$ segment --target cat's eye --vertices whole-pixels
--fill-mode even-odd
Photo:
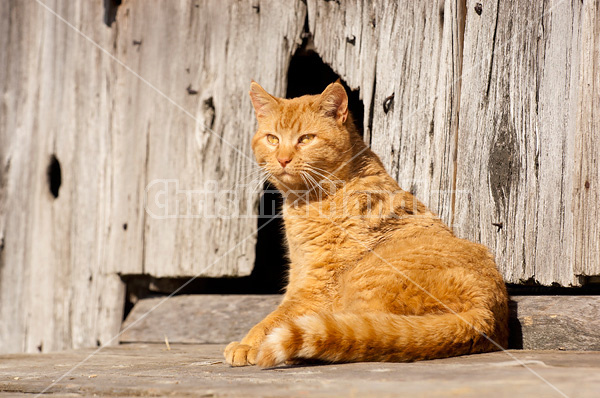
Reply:
[[[307,144],[311,142],[314,139],[315,135],[313,134],[306,134],[302,136],[301,136],[298,141],[299,144]]]
[[[269,133],[266,137],[268,142],[273,145],[277,145],[279,142],[279,138],[274,135],[270,134]]]

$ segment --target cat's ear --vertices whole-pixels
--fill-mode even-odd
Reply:
[[[320,106],[326,116],[332,117],[337,121],[343,124],[346,120],[348,115],[348,96],[343,86],[337,81],[327,86],[327,88],[321,93]]]
[[[249,94],[256,113],[257,119],[265,116],[272,112],[277,104],[277,99],[265,91],[259,84],[254,81],[252,81]]]

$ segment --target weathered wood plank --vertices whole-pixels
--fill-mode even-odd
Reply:
[[[518,283],[530,279],[545,285],[556,283],[566,286],[578,283],[573,272],[574,265],[573,202],[574,143],[573,136],[576,126],[576,105],[578,98],[581,10],[580,2],[549,2],[541,1],[485,2],[480,14],[475,9],[475,1],[468,1],[465,34],[458,145],[456,219],[459,235],[481,242],[491,247],[506,281]]]
[[[600,275],[600,137],[600,3],[596,1],[588,1],[583,3],[583,12],[579,90],[579,97],[577,105],[577,116],[574,187],[575,191],[574,207],[573,211],[575,228],[575,274],[587,276]]]
[[[364,126],[366,139],[385,164],[387,169],[400,183],[401,187],[414,193],[450,224],[452,220],[455,142],[459,101],[462,34],[462,8],[452,1],[414,2],[409,1],[389,2],[357,2],[356,7],[346,7],[338,2],[308,1],[310,31],[314,34],[314,48],[352,88],[360,88],[365,107]],[[393,100],[388,100],[389,110],[383,103],[393,94]]]
[[[217,343],[226,344],[232,341],[238,341],[245,336],[249,329],[265,317],[277,307],[282,299],[279,295],[183,295],[169,298],[153,298],[140,300],[134,307],[123,324],[120,339],[120,343],[145,342],[164,342],[165,338],[174,343]]]
[[[104,349],[82,363],[94,350],[85,350],[39,355],[13,355],[0,357],[0,389],[12,397],[29,397],[44,390],[51,396],[101,396],[105,397],[142,396],[168,396],[185,397],[214,396],[230,398],[244,396],[266,396],[274,398],[303,397],[338,397],[355,396],[368,398],[393,397],[400,395],[429,397],[434,396],[482,397],[499,398],[516,395],[520,397],[561,397],[556,388],[568,397],[595,398],[599,389],[600,352],[568,352],[511,350],[509,355],[499,352],[409,363],[366,363],[279,367],[275,369],[264,369],[257,367],[234,368],[226,364],[222,355],[224,345],[171,345],[169,350],[164,344],[130,344]],[[77,366],[67,377],[61,378],[65,372]]]
[[[106,218],[111,205],[109,194],[110,180],[106,173],[110,140],[105,121],[109,119],[109,109],[102,95],[106,82],[103,70],[106,62],[94,47],[61,21],[35,2],[7,1],[0,6],[0,24],[6,36],[2,40],[0,67],[3,71],[1,82],[0,156],[1,172],[0,199],[0,319],[0,352],[49,351],[107,343],[118,331],[123,309],[124,286],[118,276],[107,274],[104,265],[107,227]],[[61,15],[77,26],[86,26],[88,34],[104,45],[111,39],[106,27],[95,22],[103,11],[100,2],[90,7],[79,7],[73,2],[50,3]]]
[[[240,340],[250,328],[259,322],[279,304],[281,297],[277,295],[182,295],[167,299],[163,298],[142,299],[134,307],[123,325],[123,333],[120,337],[121,343],[137,343],[141,342],[156,343],[164,342],[165,335],[171,343],[227,343]],[[600,327],[600,298],[596,296],[512,296],[511,301],[510,326],[510,347],[538,350],[548,349],[579,350],[600,350],[600,335],[597,331]]]
[[[199,2],[189,1],[174,3],[127,2],[120,7],[111,29],[103,24],[103,4],[82,8],[78,2],[46,2],[48,10],[36,2],[3,1],[1,10],[2,56],[0,131],[0,293],[0,352],[51,350],[94,345],[108,341],[117,334],[122,318],[124,286],[117,274],[150,274],[154,276],[233,276],[250,274],[254,263],[257,195],[241,190],[226,197],[208,197],[211,213],[202,218],[185,218],[186,207],[152,218],[150,182],[174,181],[181,190],[202,190],[212,181],[210,188],[232,189],[255,167],[249,146],[255,122],[246,93],[250,79],[257,79],[278,96],[284,94],[286,68],[303,26],[307,7],[299,1],[292,7],[282,7],[276,2],[263,2],[257,10],[253,1]],[[56,175],[60,164],[61,184],[56,198],[50,193],[47,173],[52,155],[56,158]],[[171,205],[187,203],[169,184]],[[269,62],[259,62],[262,53],[269,53]],[[161,21],[162,30],[147,21]],[[55,10],[64,21],[52,14]]]
[[[599,296],[512,296],[510,306],[511,311],[510,326],[510,348],[520,348],[528,350],[600,350],[600,301]]]
[[[277,1],[261,2],[259,7],[252,1],[201,2],[189,1],[175,3],[155,3],[143,1],[130,1],[121,6],[117,15],[119,34],[115,42],[118,58],[180,106],[175,106],[134,75],[117,67],[114,134],[120,135],[118,149],[126,152],[115,158],[117,183],[114,196],[130,202],[119,215],[115,213],[114,224],[127,223],[136,229],[132,237],[130,229],[115,228],[111,233],[111,247],[116,262],[112,267],[116,272],[149,274],[157,277],[192,276],[240,276],[250,274],[254,263],[257,193],[249,193],[243,186],[252,170],[256,168],[250,145],[255,123],[252,108],[246,94],[251,79],[257,80],[273,93],[283,96],[286,83],[286,70],[303,27],[307,7],[299,1],[283,8]],[[165,26],[186,27],[170,30],[168,35],[153,24],[140,22],[158,20]],[[141,250],[128,257],[129,246]],[[231,191],[227,196],[210,190]],[[126,258],[133,260],[127,266],[120,263]],[[124,155],[133,150],[132,159]],[[146,201],[146,212],[140,204]],[[167,202],[166,207],[156,206]]]

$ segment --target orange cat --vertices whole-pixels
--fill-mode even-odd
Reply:
[[[410,194],[400,189],[397,183],[385,170],[380,160],[362,141],[348,112],[348,98],[343,86],[337,82],[329,85],[322,94],[291,99],[274,98],[252,81],[250,95],[258,120],[258,130],[251,143],[257,160],[269,175],[270,180],[284,195],[283,213],[290,261],[289,283],[280,306],[252,329],[241,342],[231,342],[225,350],[226,361],[234,366],[254,365],[271,366],[288,361],[309,359],[333,362],[364,361],[408,361],[437,358],[497,350],[507,345],[508,331],[507,292],[488,248],[456,237],[443,222]]]

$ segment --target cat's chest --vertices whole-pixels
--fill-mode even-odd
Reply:
[[[328,213],[326,208],[319,207],[314,206],[303,206],[289,207],[284,209],[285,230],[291,259],[293,263],[300,263],[316,265],[328,265],[337,266],[341,263],[347,265],[356,261],[368,250],[362,242],[369,244],[370,239],[364,226],[348,217],[342,217]]]

